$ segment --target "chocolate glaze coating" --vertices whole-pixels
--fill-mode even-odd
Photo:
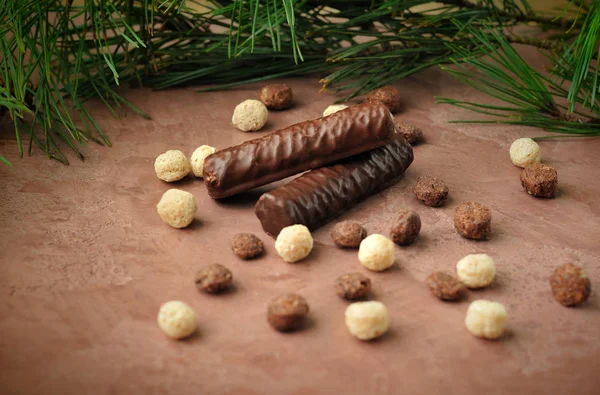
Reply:
[[[217,199],[229,196],[318,167],[379,147],[390,141],[395,134],[394,121],[388,109],[380,102],[358,104],[326,117],[296,124],[262,137],[248,141],[240,145],[221,150],[207,157],[204,162],[203,177],[210,196]]]
[[[302,224],[313,230],[367,198],[396,182],[413,161],[413,150],[403,137],[396,135],[392,141],[384,146],[347,159],[333,165],[313,170],[295,179],[286,185],[273,190],[262,195],[255,206],[255,212],[265,232],[273,236],[277,235],[282,228],[294,224]]]

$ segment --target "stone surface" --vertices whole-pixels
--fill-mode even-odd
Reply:
[[[121,122],[94,101],[90,107],[114,145],[111,149],[89,144],[85,163],[72,157],[68,167],[49,161],[34,148],[34,157],[18,158],[11,125],[1,124],[0,149],[16,166],[0,166],[0,393],[13,394],[169,394],[329,394],[402,393],[439,394],[451,389],[459,394],[595,394],[600,383],[595,363],[600,359],[600,298],[595,290],[586,304],[569,310],[554,301],[547,279],[556,267],[568,261],[583,267],[593,284],[600,284],[600,199],[600,139],[566,139],[540,142],[546,161],[561,173],[561,188],[555,200],[533,199],[521,190],[519,171],[508,158],[508,148],[517,137],[543,135],[543,131],[518,127],[447,124],[448,120],[472,118],[478,115],[450,107],[434,105],[434,95],[480,101],[478,93],[433,69],[399,84],[411,100],[404,103],[403,121],[418,123],[427,132],[427,142],[415,147],[415,160],[400,183],[361,204],[314,233],[315,249],[305,261],[289,266],[276,255],[273,239],[263,233],[252,206],[265,188],[217,203],[208,197],[202,180],[190,177],[169,185],[155,178],[153,158],[168,149],[180,149],[189,154],[203,143],[220,149],[309,118],[316,118],[336,98],[319,92],[318,78],[278,80],[293,88],[296,103],[290,111],[272,113],[266,129],[247,135],[229,124],[235,104],[257,96],[261,83],[228,92],[198,93],[192,88],[151,93],[146,90],[122,92],[154,118],[149,122],[130,113]],[[371,233],[386,233],[400,208],[417,210],[424,226],[415,245],[396,249],[397,266],[383,273],[369,272],[359,264],[355,250],[336,249],[329,235],[338,220],[357,220]],[[358,270],[373,280],[373,297],[390,308],[390,331],[377,342],[365,343],[352,338],[344,324],[345,303],[330,286],[339,275]],[[499,272],[492,287],[472,293],[461,303],[446,304],[432,297],[423,280],[434,270],[453,272],[457,260],[474,251],[493,255]],[[501,301],[510,313],[509,332],[500,342],[486,342],[472,336],[463,325],[468,304],[477,298]],[[312,306],[306,329],[288,336],[273,331],[264,318],[268,302],[287,292],[301,293]],[[492,208],[494,215],[494,237],[488,242],[471,242],[459,236],[452,227],[456,204],[474,199]],[[192,337],[181,342],[168,341],[156,324],[156,313],[164,301],[172,299],[183,300],[197,312],[199,329]],[[163,224],[154,209],[162,194],[172,186],[195,194],[198,204],[197,219],[189,227],[178,231]],[[235,289],[216,298],[199,293],[191,280],[197,269],[196,260],[226,264],[236,275]],[[431,209],[416,200],[411,190],[418,176],[435,173],[447,183],[453,193],[444,207]],[[251,263],[239,260],[230,250],[231,237],[240,232],[256,233],[265,241],[266,255]]]

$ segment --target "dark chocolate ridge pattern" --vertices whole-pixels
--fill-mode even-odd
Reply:
[[[224,149],[208,156],[204,161],[203,177],[211,198],[224,198],[257,187],[367,151],[382,146],[391,140],[395,132],[394,120],[386,107],[380,102],[357,105],[335,113],[329,116],[296,124],[256,139],[250,140],[240,145]]]
[[[413,161],[413,150],[405,139],[398,135],[389,143],[379,148],[348,158],[330,166],[319,168],[306,173],[283,186],[263,194],[255,205],[255,212],[265,232],[276,237],[282,228],[295,224],[302,224],[313,230],[369,197],[397,182]]]

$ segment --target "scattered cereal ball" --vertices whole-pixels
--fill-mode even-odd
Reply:
[[[466,291],[465,286],[459,280],[452,276],[443,272],[434,272],[427,277],[425,281],[426,285],[430,288],[433,294],[441,300],[452,301],[460,300],[465,295]]]
[[[195,281],[196,287],[200,290],[210,293],[217,293],[223,291],[231,285],[232,281],[232,272],[221,264],[216,263],[202,268],[196,273]]]
[[[470,288],[482,288],[487,286],[493,282],[496,272],[495,264],[492,258],[486,254],[469,254],[457,262],[457,274],[463,284]]]
[[[193,221],[196,210],[196,201],[194,197],[191,193],[177,189],[170,189],[164,193],[157,205],[157,212],[162,220],[169,225],[175,228],[183,228],[189,225]]]
[[[291,88],[286,84],[271,84],[265,86],[261,89],[260,96],[260,101],[269,109],[282,110],[286,109],[290,107],[292,102],[292,97],[293,97]]]
[[[401,109],[400,93],[397,88],[388,85],[374,90],[369,93],[366,98],[366,101],[380,101],[384,103],[391,113],[395,113]]]
[[[509,151],[511,160],[514,165],[524,168],[528,165],[536,162],[540,162],[541,158],[540,149],[538,144],[533,140],[529,138],[521,138],[514,141],[511,146]]]
[[[180,150],[169,150],[157,157],[154,164],[155,171],[158,178],[167,182],[172,182],[180,180],[188,175],[191,169],[190,164],[186,156]]]
[[[359,261],[368,269],[374,271],[382,271],[387,269],[394,264],[394,243],[386,237],[380,234],[373,234],[364,239],[360,244],[358,256]]]
[[[558,183],[556,170],[551,166],[539,163],[533,163],[533,164],[526,166],[521,173],[520,177],[522,186],[527,193],[536,197],[553,198],[557,191],[557,185]]]
[[[414,125],[403,121],[397,121],[396,126],[397,132],[405,138],[411,145],[422,140],[423,138],[423,133],[421,129]]]
[[[232,116],[232,122],[235,127],[244,132],[257,131],[264,127],[267,122],[268,116],[268,111],[264,104],[257,100],[248,99],[237,105]]]
[[[366,230],[358,222],[352,221],[341,221],[334,226],[331,233],[331,236],[334,242],[338,247],[345,248],[358,248],[361,242],[367,235]]]
[[[377,338],[381,336],[387,332],[389,326],[388,309],[384,304],[378,301],[369,301],[365,302],[356,302],[349,305],[345,311],[345,323],[350,333],[357,338],[361,340],[369,340]]]
[[[287,294],[279,297],[272,301],[268,307],[267,314],[267,319],[270,325],[275,329],[281,332],[291,331],[300,328],[303,324],[306,317],[309,311],[309,307],[306,300],[302,296],[294,294]]]
[[[194,176],[202,178],[203,176],[203,167],[205,158],[210,155],[216,152],[216,148],[206,145],[202,145],[194,151],[190,159],[191,166]]]
[[[345,109],[349,107],[348,106],[343,104],[333,104],[335,105],[331,105],[326,108],[323,113],[323,117],[329,116],[330,115],[334,113]]]
[[[444,204],[448,196],[449,190],[445,183],[440,179],[434,176],[425,175],[418,178],[417,183],[413,189],[413,192],[417,198],[419,200],[424,204],[431,207],[438,207]]]
[[[476,202],[466,202],[461,204],[455,209],[454,225],[457,232],[462,236],[469,239],[480,240],[488,240],[491,236],[491,219],[492,215],[490,209]]]
[[[369,278],[360,273],[356,272],[343,275],[339,277],[335,280],[335,287],[337,295],[344,299],[352,301],[362,299],[368,294],[371,288],[371,282]]]
[[[232,251],[239,257],[245,260],[252,259],[261,255],[264,251],[264,244],[258,237],[253,234],[249,233],[241,233],[235,235],[232,240]]]
[[[277,252],[286,262],[293,263],[303,259],[309,255],[313,247],[313,239],[310,232],[306,226],[297,224],[285,227],[280,232],[276,239],[275,246]]]
[[[412,210],[404,209],[400,210],[399,214],[394,223],[390,232],[393,242],[401,246],[406,246],[413,243],[420,231],[421,227],[421,221],[419,215]]]
[[[182,339],[189,336],[194,333],[197,327],[196,316],[194,310],[186,304],[180,301],[169,301],[161,306],[158,316],[158,325],[165,334],[170,337],[176,339]]]
[[[561,304],[568,307],[579,305],[584,302],[589,298],[591,291],[591,283],[583,269],[570,263],[558,267],[552,274],[550,278],[550,284],[554,298]]]
[[[502,336],[504,332],[506,323],[508,318],[506,309],[501,303],[484,300],[476,300],[469,305],[466,316],[465,323],[469,331],[475,336],[486,339],[496,339]]]

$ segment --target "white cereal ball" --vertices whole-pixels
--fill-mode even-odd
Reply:
[[[196,177],[202,178],[203,172],[203,166],[205,158],[210,155],[216,152],[216,148],[206,145],[202,145],[194,151],[190,158],[190,162],[193,173]]]
[[[253,131],[257,131],[264,127],[267,122],[268,116],[268,111],[264,104],[258,100],[248,99],[237,105],[232,116],[232,122],[235,127],[244,132]]]
[[[461,281],[469,288],[481,288],[487,286],[493,282],[496,272],[495,264],[492,258],[486,254],[469,254],[457,262],[457,274]]]
[[[505,330],[505,326],[508,319],[507,311],[502,303],[484,300],[475,300],[469,305],[465,321],[468,330],[474,335],[481,338],[490,339],[496,339],[502,336]]]
[[[394,251],[394,243],[386,237],[380,234],[373,234],[363,239],[359,247],[358,258],[362,265],[373,271],[382,271],[387,269],[393,265],[395,260]]]
[[[171,182],[180,180],[188,175],[191,169],[190,164],[184,153],[178,150],[169,150],[157,157],[154,164],[155,172],[159,179],[167,182]]]
[[[327,116],[344,109],[348,108],[348,106],[343,104],[339,104],[335,105],[331,105],[326,108],[323,113],[323,117]]]
[[[180,301],[169,301],[162,305],[158,314],[158,325],[167,336],[176,339],[181,339],[189,336],[194,333],[197,327],[196,316],[194,310],[186,304]]]
[[[157,212],[162,220],[169,225],[175,228],[183,228],[189,225],[193,220],[196,210],[196,202],[195,198],[191,193],[177,189],[170,189],[164,193],[157,205]]]
[[[286,262],[293,263],[303,259],[309,255],[313,247],[313,239],[310,232],[306,226],[302,225],[292,225],[282,229],[276,239],[275,246],[277,252]]]
[[[533,140],[529,138],[520,138],[513,142],[510,148],[510,155],[512,163],[515,165],[523,168],[530,164],[537,162],[540,162],[541,158],[540,148],[538,144]]]
[[[376,301],[368,301],[366,302],[356,302],[349,305],[345,311],[345,323],[350,333],[357,338],[363,340],[370,340],[381,336],[387,332],[389,325],[388,309],[383,303]]]

